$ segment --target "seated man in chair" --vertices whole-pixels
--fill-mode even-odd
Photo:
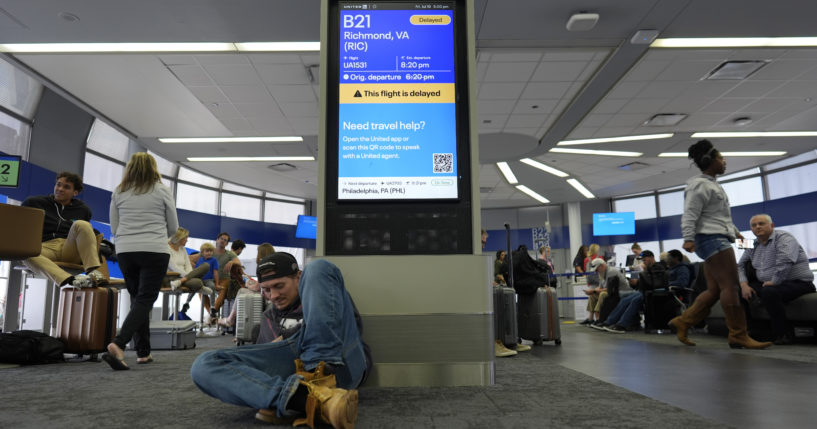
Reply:
[[[746,249],[738,263],[738,271],[742,298],[748,300],[755,295],[759,296],[769,315],[774,338],[774,345],[788,345],[794,343],[785,313],[785,304],[807,293],[815,292],[814,276],[809,267],[808,258],[803,248],[792,234],[785,231],[774,229],[774,223],[768,214],[757,214],[750,219],[751,230],[757,238],[752,249]],[[751,276],[747,269],[747,265],[754,269],[755,275]]]
[[[616,306],[601,325],[590,325],[594,328],[614,333],[623,333],[641,328],[640,327],[640,312],[643,306],[644,296],[642,293],[632,293],[622,297]],[[639,254],[639,259],[645,272],[649,270],[656,262],[653,252],[649,250],[645,250]],[[631,281],[630,284],[635,283],[636,288],[640,290],[644,287],[638,285],[638,281],[634,282]]]
[[[82,179],[77,175],[69,172],[60,172],[57,177],[53,195],[35,196],[28,197],[21,205],[45,210],[41,254],[24,260],[25,265],[34,272],[45,276],[60,286],[70,284],[77,286],[89,286],[107,283],[107,276],[97,269],[101,266],[96,235],[89,221],[92,215],[90,208],[81,201],[75,198],[83,189]],[[82,265],[86,275],[73,276],[57,265],[56,262],[64,262]]]

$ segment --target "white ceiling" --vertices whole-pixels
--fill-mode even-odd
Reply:
[[[579,179],[600,198],[680,185],[694,172],[685,158],[657,158],[661,151],[685,152],[694,131],[782,131],[815,130],[817,119],[817,49],[698,49],[658,50],[628,42],[638,29],[658,29],[663,37],[816,36],[817,3],[804,1],[718,0],[632,0],[624,2],[563,0],[483,0],[475,2],[477,46],[476,71],[481,168],[479,174],[482,207],[519,207],[539,204],[506,183],[492,163],[507,160],[521,182],[554,202],[575,201],[583,198],[563,180],[517,162],[527,156],[562,170]],[[157,154],[235,183],[277,193],[315,199],[317,195],[317,162],[296,162],[295,171],[279,172],[267,168],[269,163],[188,163],[186,156],[317,155],[318,106],[317,53],[254,54],[126,55],[17,55],[19,61],[110,119]],[[0,0],[0,40],[4,43],[56,42],[259,41],[319,41],[319,1],[195,0],[116,2],[105,0],[42,0],[25,2]],[[548,153],[558,140],[676,132],[673,139],[588,145],[581,147],[639,151],[645,156],[629,158]],[[304,144],[159,144],[157,137],[232,136],[304,135]],[[723,150],[785,150],[792,156],[817,148],[814,138],[788,139],[725,139],[714,142]],[[765,60],[767,65],[743,81],[701,80],[725,60]],[[599,13],[599,24],[588,32],[567,32],[564,26],[571,14],[582,11]],[[643,122],[658,113],[685,113],[689,117],[672,127],[644,127]],[[761,165],[779,158],[731,158],[730,171]],[[647,165],[634,171],[622,171],[619,166],[636,161]],[[73,13],[81,20],[69,23],[58,16],[61,11]],[[751,117],[751,125],[735,126],[734,118]]]

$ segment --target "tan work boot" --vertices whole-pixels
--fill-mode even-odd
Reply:
[[[517,351],[509,349],[503,344],[501,340],[496,340],[494,344],[495,348],[495,357],[508,357],[518,355]]]
[[[325,362],[323,361],[319,362],[316,368],[312,371],[306,371],[304,363],[300,359],[296,359],[295,361],[296,374],[302,376],[305,381],[319,385],[332,388],[337,386],[335,374],[325,374]]]
[[[321,361],[313,371],[306,371],[304,363],[299,358],[294,361],[295,364],[296,374],[301,376],[305,380],[314,384],[332,388],[336,387],[336,378],[334,374],[325,374],[325,362]],[[258,420],[277,425],[290,425],[296,418],[284,418],[278,417],[275,409],[259,409],[255,416]]]
[[[690,346],[695,346],[696,344],[688,338],[688,330],[708,316],[711,306],[698,299],[679,316],[670,320],[668,324],[676,329],[676,334],[679,341]]]
[[[301,384],[307,387],[309,391],[306,403],[306,417],[295,421],[292,426],[297,426],[305,424],[314,429],[316,424],[322,422],[330,425],[336,429],[353,429],[357,418],[358,391],[322,386],[311,382],[301,381]]]
[[[729,330],[728,341],[730,348],[764,349],[768,347],[773,343],[769,342],[759,342],[749,337],[746,327],[745,313],[743,307],[739,305],[732,305],[728,306],[723,306],[727,326]]]

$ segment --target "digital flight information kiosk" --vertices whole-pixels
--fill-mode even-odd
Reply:
[[[375,2],[341,1],[329,2],[326,137],[326,207],[325,248],[327,254],[439,254],[472,253],[471,172],[468,71],[468,58],[463,1],[426,2],[383,1]]]

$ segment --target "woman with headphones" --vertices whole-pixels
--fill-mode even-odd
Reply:
[[[701,321],[707,316],[712,305],[719,299],[723,309],[729,333],[728,342],[731,348],[741,348],[762,349],[772,344],[768,342],[758,342],[749,337],[747,333],[745,314],[739,299],[739,282],[735,255],[731,244],[737,238],[744,238],[732,221],[729,201],[726,193],[716,180],[716,175],[722,175],[726,169],[726,162],[720,152],[707,140],[701,140],[689,147],[688,156],[703,173],[688,180],[685,195],[684,211],[681,222],[684,249],[689,252],[694,252],[704,260],[704,272],[707,284],[707,290],[698,295],[695,301],[682,315],[671,320],[669,324],[675,328],[678,339],[683,343],[692,346],[696,344],[687,338],[687,330]]]

